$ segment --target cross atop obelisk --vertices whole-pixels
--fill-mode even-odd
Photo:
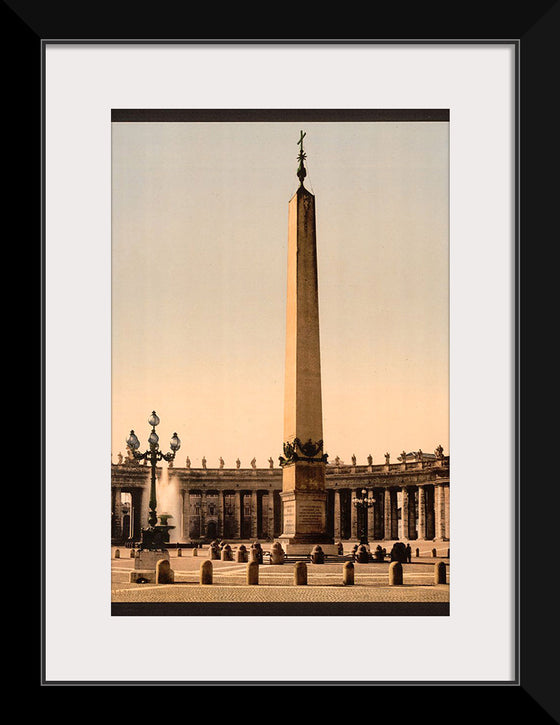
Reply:
[[[306,155],[303,149],[303,140],[306,135],[302,130],[300,133],[300,138],[298,142],[297,142],[300,147],[300,151],[297,158],[300,163],[299,164],[297,172],[297,175],[300,180],[300,185],[303,186],[303,181],[307,174],[306,170],[303,163],[306,158]]]
[[[283,455],[279,458],[283,471],[283,532],[280,540],[289,552],[308,553],[314,544],[327,545],[333,541],[327,534],[325,474],[326,455],[323,449],[321,378],[316,235],[315,198],[302,184],[307,173],[304,164],[303,140],[306,134],[301,130],[298,144],[300,148],[298,174],[300,185],[288,205],[288,243],[284,417],[284,432]]]

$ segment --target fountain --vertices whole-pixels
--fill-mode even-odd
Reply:
[[[159,515],[159,523],[156,528],[162,532],[162,536],[165,543],[170,543],[170,530],[177,528],[173,525],[169,525],[167,520],[174,518],[172,514],[164,513]]]

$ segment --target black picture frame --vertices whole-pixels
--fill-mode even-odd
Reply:
[[[554,524],[548,525],[543,507],[531,487],[531,460],[521,454],[543,446],[540,429],[521,424],[521,414],[526,422],[536,413],[534,390],[531,395],[523,384],[530,352],[544,333],[541,319],[530,315],[522,292],[536,277],[538,260],[532,252],[534,239],[548,240],[555,231],[553,186],[547,184],[546,173],[556,132],[554,114],[549,111],[549,81],[557,62],[555,49],[559,27],[559,2],[538,2],[523,10],[510,8],[506,19],[471,11],[471,22],[461,16],[459,32],[431,42],[485,43],[500,39],[515,43],[517,56],[516,261],[515,325],[516,329],[516,441],[518,605],[516,660],[516,678],[510,683],[451,683],[273,682],[52,682],[45,680],[44,653],[44,625],[41,633],[40,686],[105,685],[191,685],[226,686],[255,685],[340,686],[443,685],[467,717],[476,714],[481,705],[463,691],[453,692],[461,686],[484,688],[485,697],[491,688],[496,703],[517,710],[520,704],[530,705],[532,721],[560,721],[560,701],[555,689],[554,648],[549,642],[554,639],[558,606],[546,583],[550,583],[550,556],[539,556],[539,551],[554,551]],[[40,202],[42,191],[42,108],[44,101],[44,80],[41,76],[42,47],[50,40],[80,42],[102,38],[105,42],[149,37],[173,39],[172,17],[155,14],[122,20],[110,15],[110,8],[97,3],[95,13],[78,15],[69,11],[71,3],[58,2],[36,5],[12,0],[3,4],[5,51],[10,57],[7,91],[10,107],[29,122],[10,126],[21,142],[10,145],[12,187],[26,190],[23,200],[27,213],[19,218],[21,233],[29,240],[38,240],[38,224],[44,228],[43,208]],[[44,270],[42,253],[39,260],[40,356],[40,423],[44,442],[45,405],[44,392]],[[44,622],[44,552],[42,548],[41,613]],[[45,514],[42,496],[37,524],[44,533]],[[386,39],[365,42],[388,42],[404,34],[391,32],[391,26]],[[42,446],[41,483],[44,488],[44,445]],[[322,42],[317,40],[293,40],[289,42]],[[328,42],[356,43],[349,39]],[[405,40],[401,42],[428,42],[423,40]],[[458,34],[472,37],[457,40]],[[234,39],[215,42],[241,42]],[[36,216],[28,213],[31,205]]]

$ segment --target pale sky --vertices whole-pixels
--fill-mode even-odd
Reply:
[[[206,455],[209,467],[217,467],[220,455],[231,468],[238,456],[246,468],[254,456],[263,468],[271,455],[277,467],[282,448],[288,202],[297,188],[297,142],[302,128],[308,175],[304,184],[316,197],[324,441],[331,462],[337,455],[348,463],[353,453],[362,465],[370,452],[378,464],[387,450],[394,462],[403,449],[430,452],[440,443],[449,454],[448,331],[448,124],[444,122],[279,122],[149,123],[112,123],[112,459],[126,452],[125,440],[132,427],[146,450],[149,414],[154,408],[162,420],[158,430],[163,451],[169,451],[169,437],[176,431],[183,442],[174,465],[183,467],[188,454],[195,468]]]

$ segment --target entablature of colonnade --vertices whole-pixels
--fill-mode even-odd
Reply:
[[[449,456],[439,461],[404,463],[374,466],[336,466],[330,463],[326,468],[326,489],[351,488],[381,488],[436,484],[449,485]],[[229,490],[233,491],[263,489],[282,490],[282,468],[236,468],[232,469],[210,468],[173,468],[168,469],[167,474],[170,481],[175,480],[181,490],[189,491]],[[111,485],[116,488],[141,487],[148,485],[150,480],[150,467],[140,465],[123,464],[111,464]],[[159,480],[162,473],[162,467],[157,467],[156,474]]]
[[[193,491],[199,489],[207,491],[212,489],[221,490],[247,490],[268,488],[281,489],[282,485],[282,469],[194,469],[169,467],[166,472],[169,482],[175,481],[180,489]],[[111,485],[119,488],[123,486],[143,486],[150,483],[151,468],[143,465],[132,465],[124,464],[111,464]],[[156,467],[156,476],[159,481],[162,475],[162,467]]]
[[[368,466],[336,466],[330,463],[326,467],[326,489],[349,488],[379,488],[434,484],[449,484],[449,456],[440,460]],[[175,480],[179,485],[179,489],[192,491],[199,490],[207,491],[212,490],[246,490],[265,489],[282,490],[282,468],[228,469],[198,469],[170,467],[167,472],[169,480]],[[123,463],[111,465],[111,485],[118,488],[127,487],[143,487],[150,481],[150,467],[141,465],[128,465]],[[159,466],[155,472],[160,478],[162,470]]]
[[[282,469],[201,469],[173,468],[168,471],[169,482],[174,481],[178,484],[179,489],[193,493],[197,491],[202,491],[207,493],[211,491],[248,491],[268,489],[275,490],[281,490],[282,484]]]
[[[111,486],[117,488],[143,488],[150,480],[150,469],[145,466],[132,466],[113,464],[111,466]]]
[[[327,488],[379,488],[417,486],[432,484],[449,484],[449,458],[447,457],[440,461],[418,462],[402,464],[394,464],[374,466],[354,466],[339,467],[332,470],[327,470]]]

